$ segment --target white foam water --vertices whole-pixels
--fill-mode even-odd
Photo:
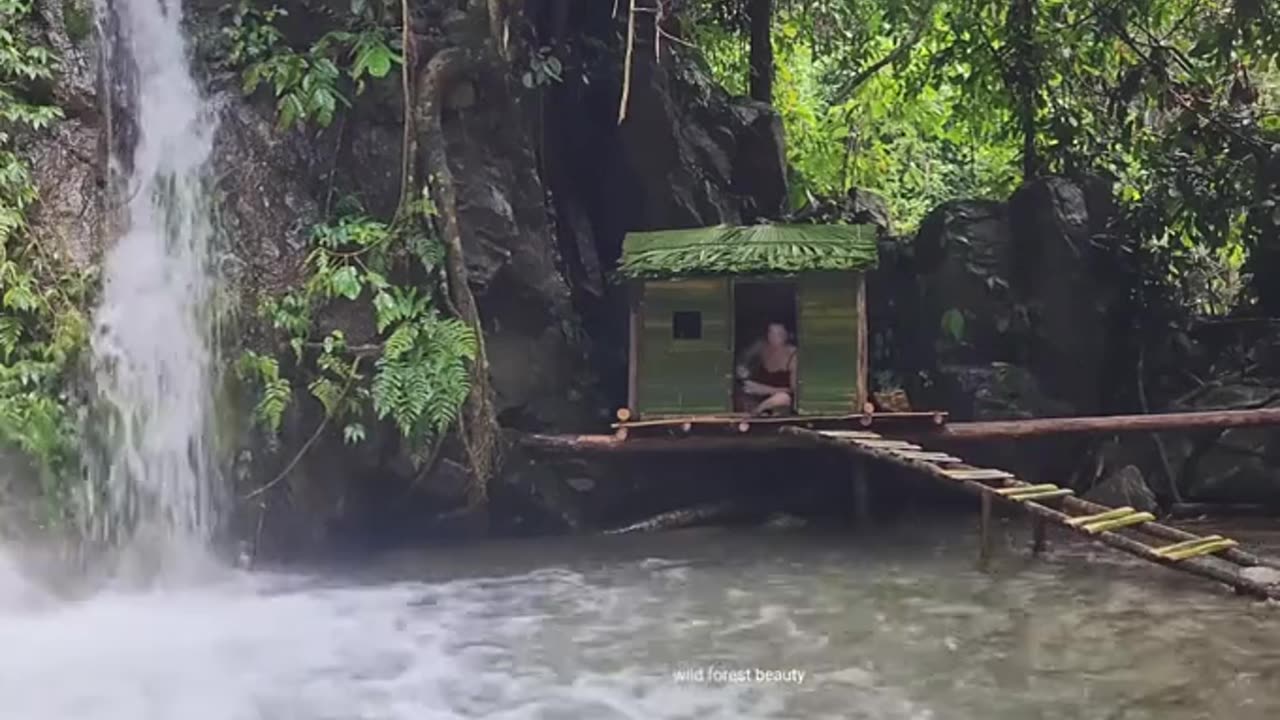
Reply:
[[[106,458],[89,469],[96,500],[90,507],[94,533],[104,539],[146,547],[149,554],[197,553],[207,546],[217,527],[221,484],[211,457],[213,378],[215,358],[210,307],[215,286],[213,254],[214,232],[207,179],[216,121],[192,76],[182,27],[181,4],[175,0],[98,0],[98,15],[110,56],[104,71],[121,76],[128,96],[113,105],[127,107],[136,133],[129,158],[112,158],[127,196],[121,219],[123,230],[103,262],[103,297],[95,313],[92,349],[99,415],[104,418]]]

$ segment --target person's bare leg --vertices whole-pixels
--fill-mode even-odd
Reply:
[[[767,386],[753,380],[745,380],[742,386],[743,392],[748,395],[765,398],[777,392],[777,389]]]
[[[793,401],[789,392],[777,392],[764,399],[756,408],[753,412],[758,415],[777,410],[789,410]]]

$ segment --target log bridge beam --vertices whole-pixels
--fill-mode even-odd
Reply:
[[[1033,523],[1049,523],[1157,564],[1224,583],[1241,593],[1264,599],[1280,600],[1280,584],[1267,583],[1242,574],[1240,569],[1261,566],[1280,569],[1280,561],[1254,555],[1237,548],[1234,542],[1216,536],[1202,537],[1155,522],[1149,514],[1135,512],[1129,508],[1114,509],[1074,497],[1069,489],[1046,485],[1031,485],[1002,470],[969,467],[960,462],[925,460],[914,445],[864,432],[819,431],[790,427],[781,429],[780,434],[808,438],[814,445],[838,448],[855,455],[909,469],[981,497],[982,513],[980,528],[980,562],[989,560],[991,509],[996,501],[1014,504],[1032,515]],[[1034,528],[1034,551],[1043,548],[1043,528]],[[1146,544],[1140,535],[1172,543],[1162,546]],[[1124,527],[1130,535],[1117,532]]]

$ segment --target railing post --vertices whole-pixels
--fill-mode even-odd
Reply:
[[[992,510],[993,499],[990,492],[984,492],[980,495],[981,503],[981,510],[979,530],[979,564],[982,569],[986,567],[992,555],[991,532]]]
[[[871,515],[870,506],[870,494],[868,484],[868,464],[865,458],[856,455],[852,460],[851,467],[851,483],[853,499],[853,510],[855,527],[861,530],[869,528]]]
[[[1032,552],[1033,556],[1038,556],[1044,552],[1046,545],[1046,537],[1047,525],[1046,521],[1042,516],[1036,515],[1031,515],[1032,527]]]

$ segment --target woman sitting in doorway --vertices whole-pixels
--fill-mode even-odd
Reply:
[[[790,342],[790,334],[782,322],[769,322],[764,338],[755,342],[744,351],[738,360],[736,374],[741,383],[741,391],[749,400],[749,411],[756,415],[789,413],[793,408],[796,383],[796,364],[798,352],[796,346]]]

